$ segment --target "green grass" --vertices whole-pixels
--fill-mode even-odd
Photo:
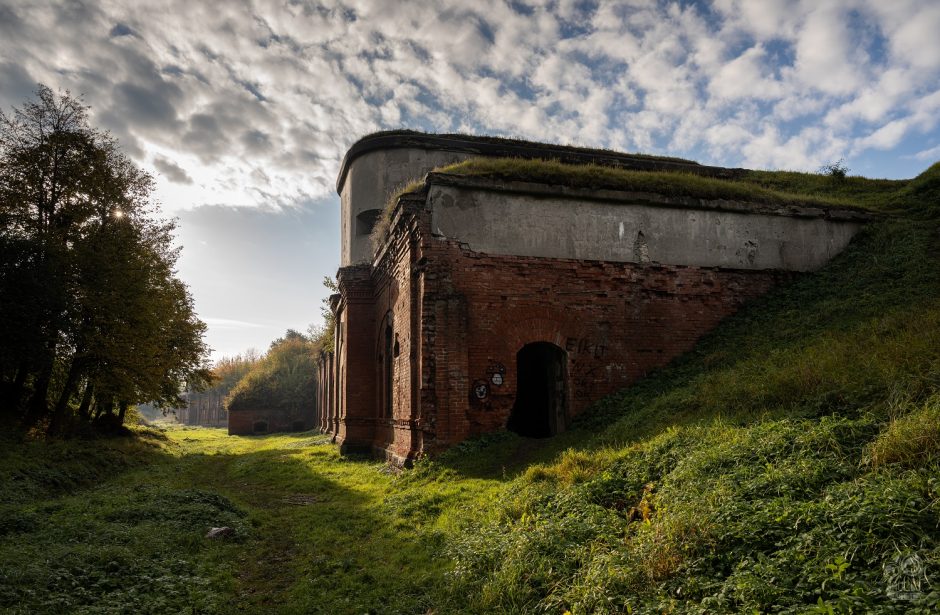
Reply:
[[[164,431],[144,430],[131,440],[55,443],[68,454],[83,451],[84,460],[47,474],[31,469],[58,465],[45,463],[41,442],[8,448],[7,467],[19,468],[0,477],[3,494],[20,493],[6,500],[0,534],[0,611],[16,613],[58,612],[227,613],[235,612],[324,613],[383,613],[422,612],[431,607],[433,592],[441,587],[444,573],[434,560],[440,540],[420,534],[413,523],[384,502],[395,479],[374,461],[343,459],[325,437],[308,434],[248,438],[228,437],[223,430],[180,428]],[[76,480],[109,465],[116,445],[130,462],[92,480]],[[234,527],[235,537],[214,541],[204,537],[209,528],[220,526]],[[25,469],[31,472],[29,493],[16,490]],[[474,495],[484,495],[486,486],[473,487]],[[473,480],[459,489],[471,489]]]
[[[594,189],[609,189],[651,193],[674,197],[690,197],[711,200],[719,199],[780,205],[852,207],[878,209],[881,201],[876,195],[897,191],[903,182],[849,177],[841,181],[827,176],[802,173],[751,172],[742,180],[721,179],[680,172],[654,171],[635,171],[593,164],[572,165],[553,160],[510,158],[476,158],[443,167],[435,171],[454,175],[477,176]]]
[[[530,465],[483,521],[473,523],[451,547],[458,568],[451,591],[471,598],[469,611],[606,613],[633,612],[934,612],[940,602],[940,462],[938,458],[937,397],[940,387],[940,237],[935,196],[940,165],[898,188],[884,200],[908,216],[874,225],[831,265],[765,297],[723,324],[686,357],[621,394],[606,399],[580,421],[581,441],[546,463]],[[899,554],[915,553],[927,567],[920,601],[909,603],[891,599],[885,574]]]
[[[897,214],[872,225],[826,268],[778,289],[727,320],[687,355],[631,388],[601,401],[565,434],[543,441],[499,433],[465,443],[400,475],[371,460],[340,457],[324,437],[308,434],[234,438],[214,429],[142,430],[132,439],[40,443],[4,442],[0,452],[0,611],[15,613],[565,613],[935,613],[940,603],[940,166],[936,166],[908,182],[874,183],[869,207]],[[821,191],[849,199],[856,177],[839,186],[795,173],[754,176],[754,180],[786,193]],[[898,601],[889,595],[899,557],[914,554],[924,565],[918,601]],[[217,541],[204,538],[209,526],[235,527],[235,537]]]

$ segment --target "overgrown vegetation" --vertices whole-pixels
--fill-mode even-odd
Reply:
[[[374,254],[378,252],[386,240],[388,234],[390,229],[392,215],[399,200],[403,195],[417,191],[424,185],[424,181],[415,179],[406,182],[391,192],[387,197],[383,208],[376,220],[370,235],[370,244]]]
[[[435,562],[442,537],[430,539],[389,511],[382,501],[394,479],[380,462],[342,459],[326,437],[303,434],[245,438],[228,437],[222,429],[178,428],[138,431],[135,438],[100,440],[20,443],[0,450],[0,611],[7,613],[187,613],[191,614],[266,613],[411,613],[432,610],[443,583],[443,571]],[[206,537],[209,527],[230,527],[234,533],[218,540]]]
[[[642,192],[679,197],[684,196],[705,199],[720,199],[781,205],[854,207],[860,205],[851,199],[827,190],[800,190],[764,187],[748,178],[733,181],[687,173],[667,171],[636,171],[593,164],[571,165],[554,160],[537,160],[517,158],[476,158],[439,168],[438,172],[459,175],[483,176],[509,180],[524,181],[593,189],[609,189]],[[854,178],[856,184],[866,184],[872,180]]]
[[[618,395],[605,399],[563,435],[530,441],[506,432],[467,442],[397,475],[374,461],[341,457],[323,436],[227,438],[217,429],[142,432],[137,440],[97,441],[80,451],[75,442],[58,443],[52,454],[23,443],[0,448],[0,606],[14,612],[68,612],[493,613],[929,613],[940,604],[940,164],[909,182],[872,182],[870,207],[900,214],[873,224],[825,269],[805,276],[759,300],[718,327],[692,353]],[[760,173],[743,181],[843,196],[865,184],[853,178]],[[203,537],[210,525],[230,525],[235,537],[217,542]]]
[[[940,182],[940,164],[908,184],[899,183],[886,204],[906,211],[912,218],[891,220],[872,227],[828,267],[770,295],[722,325],[692,353],[663,372],[604,402],[582,424],[583,433],[598,432],[549,462],[529,467],[484,521],[472,523],[451,548],[456,563],[452,593],[470,599],[469,611],[608,613],[633,612],[934,612],[940,602],[940,469],[938,462],[937,397],[940,392],[940,237],[936,192]],[[916,558],[918,579],[897,577],[903,558]],[[918,590],[902,601],[894,590],[905,583]]]
[[[252,364],[232,388],[225,400],[225,406],[229,411],[263,408],[279,409],[298,414],[305,408],[315,407],[316,385],[316,358],[320,348],[319,342],[290,328],[283,337],[273,341],[267,353]]]

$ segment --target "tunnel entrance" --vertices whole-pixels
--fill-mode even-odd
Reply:
[[[542,438],[551,436],[563,430],[565,425],[567,390],[566,356],[564,351],[553,344],[545,342],[536,342],[524,346],[517,354],[517,390],[516,399],[506,428],[524,437]]]

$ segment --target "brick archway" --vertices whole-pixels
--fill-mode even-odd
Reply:
[[[505,344],[506,348],[513,355],[528,344],[539,342],[547,342],[564,349],[566,337],[562,331],[562,325],[557,319],[541,318],[531,318],[516,322],[513,326],[506,331]]]

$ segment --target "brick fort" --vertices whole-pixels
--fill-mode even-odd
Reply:
[[[748,301],[800,272],[817,269],[843,249],[867,219],[854,210],[668,195],[668,190],[642,192],[570,185],[563,177],[535,180],[436,171],[443,166],[471,158],[515,158],[673,174],[677,182],[689,174],[732,181],[747,170],[704,166],[687,161],[505,139],[398,131],[372,134],[356,142],[345,156],[336,186],[341,198],[341,265],[337,277],[339,292],[330,299],[336,323],[334,352],[320,356],[317,425],[333,436],[343,452],[365,452],[402,464],[476,435],[508,429],[526,437],[548,437],[562,431],[593,402],[632,383],[691,348],[701,336]],[[396,189],[417,178],[406,193],[396,196]]]

